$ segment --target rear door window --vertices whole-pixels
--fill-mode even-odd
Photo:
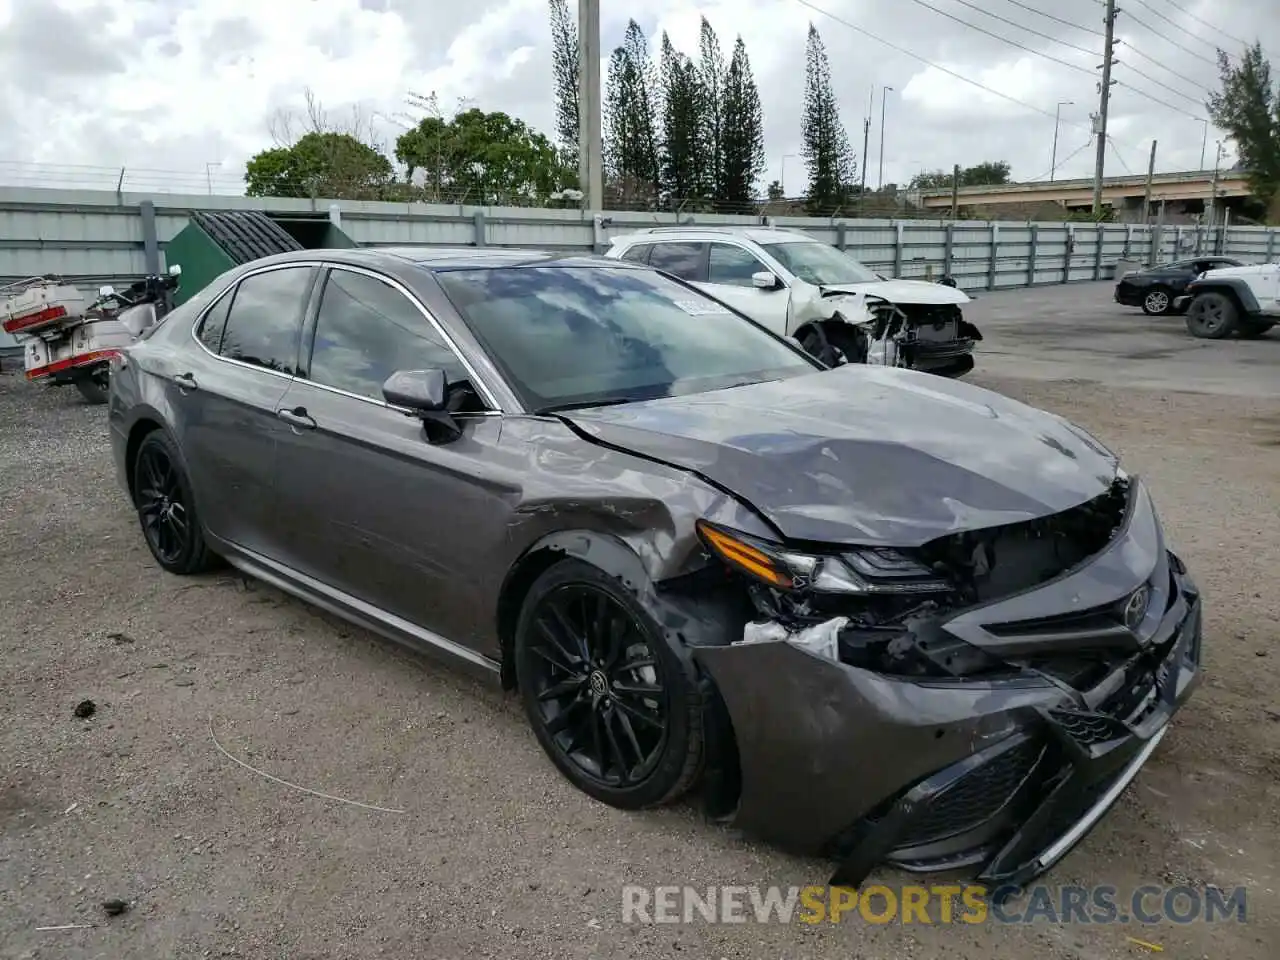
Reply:
[[[643,243],[634,245],[626,250],[619,259],[639,263],[648,263],[652,249],[654,245],[649,243]]]
[[[692,242],[668,242],[654,244],[649,261],[649,265],[689,282],[706,281],[706,252],[707,244]]]
[[[227,291],[213,306],[205,316],[197,332],[198,339],[212,353],[219,353],[225,325],[233,295],[233,291]]]
[[[297,374],[299,346],[303,315],[314,272],[311,266],[299,266],[274,269],[245,277],[236,288],[221,340],[220,352],[223,357],[293,376]]]

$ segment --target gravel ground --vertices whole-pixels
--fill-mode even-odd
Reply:
[[[825,883],[830,865],[788,856],[704,823],[692,805],[638,815],[611,810],[574,791],[541,755],[514,700],[228,572],[188,580],[163,575],[151,561],[110,468],[103,409],[86,406],[73,391],[34,389],[11,375],[0,377],[0,572],[0,957],[396,957],[1019,958],[1105,958],[1147,955],[1151,942],[1173,958],[1275,958],[1280,951],[1277,864],[1280,860],[1280,597],[1273,588],[1280,550],[1280,401],[1119,389],[1091,383],[998,379],[987,375],[977,381],[1070,416],[1116,447],[1152,484],[1169,532],[1207,593],[1207,679],[1133,787],[1087,840],[1044,880],[1056,884],[1212,884],[1249,887],[1247,924],[877,926],[854,918],[837,925],[623,924],[620,886]],[[384,808],[371,810],[300,792],[231,762],[218,747],[294,785]],[[126,900],[127,912],[107,917],[102,903]],[[88,720],[72,713],[85,698],[97,704]],[[907,883],[907,876],[881,870],[878,882]]]

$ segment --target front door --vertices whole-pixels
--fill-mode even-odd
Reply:
[[[307,265],[277,268],[246,276],[211,307],[195,330],[205,350],[184,353],[183,366],[158,372],[165,378],[199,510],[205,525],[215,536],[270,558],[279,554],[279,534],[274,506],[274,477],[276,442],[286,432],[275,412],[296,371],[302,320],[315,269]]]
[[[445,637],[465,641],[476,620],[481,585],[466,578],[479,553],[502,541],[512,498],[498,477],[508,472],[485,469],[494,459],[503,419],[457,385],[469,379],[464,365],[421,309],[395,285],[369,272],[333,267],[325,279],[315,319],[313,345],[303,375],[293,382],[277,406],[289,430],[280,445],[277,473],[279,517],[288,534],[286,564],[324,584]],[[380,388],[393,371],[443,368],[462,403],[456,417],[463,435],[448,442],[432,442],[419,418],[385,403]]]
[[[710,246],[708,257],[707,280],[697,285],[778,335],[786,335],[786,329],[789,293],[785,286],[766,290],[755,286],[752,277],[759,272],[774,272],[746,249],[735,244],[714,241]]]
[[[1271,263],[1263,266],[1260,274],[1256,279],[1255,296],[1263,313],[1273,316],[1280,316],[1280,264]]]

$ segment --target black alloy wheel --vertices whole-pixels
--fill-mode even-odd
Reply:
[[[156,430],[146,436],[137,450],[132,481],[135,504],[145,539],[154,558],[167,572],[187,574],[200,572],[211,565],[212,555],[205,542],[196,512],[190,485],[184,473],[172,441],[163,432]]]
[[[691,667],[674,654],[649,614],[611,578],[583,562],[565,559],[540,576],[527,596],[517,629],[515,648],[517,676],[525,709],[540,744],[563,774],[583,791],[611,805],[633,809],[669,802],[684,793],[700,773],[702,752],[701,707]]]

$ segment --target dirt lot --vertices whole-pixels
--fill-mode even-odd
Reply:
[[[151,561],[110,469],[103,409],[85,406],[75,392],[35,390],[12,376],[0,377],[0,716],[0,955],[6,958],[375,957],[1018,958],[1109,958],[1147,955],[1154,943],[1170,958],[1273,958],[1280,954],[1280,594],[1274,588],[1280,563],[1280,343],[1190,345],[1174,319],[1164,332],[1127,333],[1155,322],[1108,304],[1100,286],[985,297],[971,312],[989,332],[977,381],[1076,419],[1119,450],[1151,482],[1170,535],[1200,580],[1207,600],[1207,680],[1116,810],[1044,882],[1113,885],[1123,894],[1143,884],[1247,886],[1247,924],[876,926],[854,917],[838,925],[622,924],[620,886],[825,883],[830,865],[792,858],[704,823],[692,806],[639,815],[610,810],[573,791],[541,755],[513,700],[227,572],[189,581],[162,575]],[[1172,354],[1114,360],[1096,344],[1127,335]],[[300,792],[231,762],[218,748],[293,784],[387,809],[371,810]],[[113,897],[131,902],[127,913],[107,918],[100,905]],[[1038,365],[1047,352],[1064,354],[1059,372]],[[86,697],[98,706],[91,719],[72,716]],[[1205,393],[1127,387],[1164,382]],[[1041,331],[1020,321],[1030,313],[1050,317]],[[879,882],[907,882],[907,876],[883,870]]]

